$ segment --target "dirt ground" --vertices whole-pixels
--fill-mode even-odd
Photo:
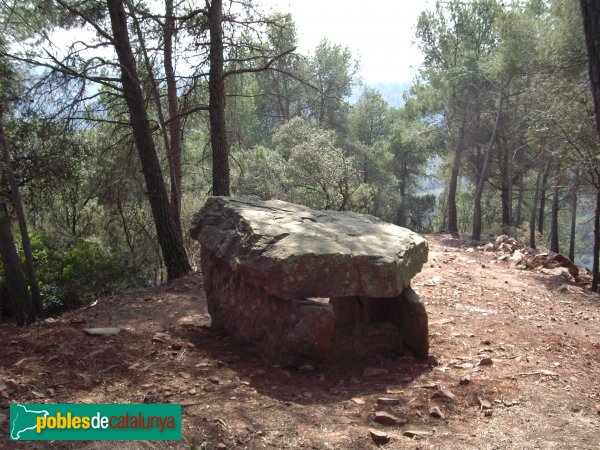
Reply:
[[[370,430],[384,432],[390,439],[385,449],[600,449],[600,296],[557,277],[514,269],[494,254],[471,249],[469,243],[438,234],[427,236],[430,242],[430,260],[412,284],[429,311],[430,361],[415,361],[411,356],[377,357],[360,362],[335,362],[301,372],[275,366],[263,360],[257,349],[210,330],[201,277],[198,273],[152,290],[132,292],[101,300],[96,304],[26,327],[0,325],[0,447],[8,449],[286,449],[375,449]],[[182,442],[9,442],[8,407],[10,403],[46,403],[177,403],[183,405]],[[118,336],[93,337],[83,334],[82,327],[120,326],[122,330]],[[396,417],[396,425],[383,425],[373,420],[379,410]]]

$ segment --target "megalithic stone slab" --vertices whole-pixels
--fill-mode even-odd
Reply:
[[[428,246],[425,239],[410,230],[390,224],[372,216],[351,212],[329,211],[316,211],[306,207],[277,200],[257,201],[224,197],[211,197],[193,220],[191,236],[218,258],[226,262],[232,270],[242,272],[247,280],[261,287],[269,294],[280,298],[339,297],[361,296],[370,297],[392,297],[400,295],[427,260]]]

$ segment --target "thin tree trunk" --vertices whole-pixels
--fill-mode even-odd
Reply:
[[[577,208],[578,197],[579,181],[579,168],[575,169],[574,177],[575,177],[572,191],[571,200],[571,226],[570,231],[569,254],[569,258],[571,261],[575,261],[575,246],[576,230]]]
[[[459,133],[455,147],[454,163],[452,169],[448,192],[448,231],[453,234],[458,234],[458,226],[457,213],[456,198],[462,154],[464,149],[466,128],[466,120],[464,117],[459,127]]]
[[[131,49],[125,12],[122,0],[107,0],[115,44],[115,48],[121,67],[121,76],[124,97],[129,111],[131,124],[145,180],[148,198],[151,208],[157,232],[157,236],[167,271],[169,280],[175,279],[182,276],[191,270],[183,244],[181,236],[171,214],[168,197],[148,118],[144,100],[139,81],[135,59]]]
[[[551,215],[550,245],[550,249],[552,252],[559,253],[559,246],[558,225],[559,199],[560,171],[560,167],[559,167],[553,182],[553,193]]]
[[[522,170],[519,175],[519,186],[517,202],[514,224],[516,226],[520,226],[522,222],[522,213],[524,197],[524,174]]]
[[[510,161],[510,150],[508,145],[505,142],[503,154],[503,175],[501,183],[501,221],[503,229],[511,226],[511,180],[512,176],[511,171],[512,161]]]
[[[148,79],[160,126],[160,131],[168,161],[171,187],[171,212],[174,220],[178,226],[178,232],[182,235],[181,223],[181,219],[177,211],[173,209],[173,184],[177,177],[175,173],[175,166],[172,160],[172,155],[171,144],[169,140],[169,135],[163,110],[159,85],[154,75],[154,70],[147,51],[143,34],[137,17],[133,14],[133,21],[134,29],[137,35],[142,55],[148,76]]]
[[[596,205],[594,219],[594,242],[593,255],[592,278],[592,291],[598,291],[600,280],[599,270],[600,248],[600,186],[597,187],[596,201]]]
[[[169,115],[169,126],[170,145],[167,150],[170,156],[169,161],[171,168],[170,172],[171,178],[171,195],[170,200],[171,210],[179,232],[183,236],[181,217],[182,162],[182,146],[181,119],[179,116],[179,111],[177,87],[173,62],[173,39],[175,32],[175,26],[173,0],[165,0],[165,7],[166,15],[164,27],[164,51],[163,49],[165,75],[167,86],[167,92]]]
[[[500,117],[502,113],[504,92],[504,87],[502,87],[499,94],[497,112],[494,125],[481,171],[475,193],[474,204],[472,239],[478,242],[481,238],[482,219],[481,214],[481,199],[494,147],[497,133],[499,127]]]
[[[542,178],[542,184],[540,194],[540,203],[538,225],[538,232],[543,235],[544,224],[545,214],[546,192],[547,188],[547,184],[550,171],[550,163],[547,163],[544,170]]]
[[[226,102],[224,78],[224,69],[222,15],[222,0],[212,0],[208,12],[208,22],[210,34],[210,45],[209,58],[210,62],[209,79],[209,114],[211,137],[212,161],[213,165],[212,170],[212,195],[230,196],[229,149],[229,145],[227,137],[225,107]]]
[[[0,257],[2,261],[5,281],[7,288],[9,299],[11,303],[16,323],[20,325],[28,324],[34,322],[36,318],[36,312],[28,291],[25,278],[15,245],[12,230],[12,224],[7,209],[6,204],[2,202],[0,205]]]
[[[3,105],[0,105],[0,143],[4,168],[4,172],[10,188],[13,204],[17,217],[22,243],[25,260],[25,267],[29,284],[31,291],[31,296],[37,318],[42,318],[44,314],[42,302],[34,264],[33,253],[29,237],[27,224],[24,211],[20,190],[13,168],[3,126]]]
[[[540,184],[542,176],[541,172],[539,170],[536,177],[534,196],[531,208],[530,225],[530,230],[529,245],[532,249],[536,249],[536,228],[537,206],[539,197],[540,189]]]

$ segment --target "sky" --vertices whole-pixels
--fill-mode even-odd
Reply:
[[[383,83],[410,83],[423,59],[414,41],[414,27],[420,12],[431,6],[431,0],[369,0],[359,2],[355,0],[256,0],[265,7],[284,13],[290,12],[296,23],[299,40],[299,51],[303,53],[314,50],[323,37],[327,37],[331,42],[348,46],[361,63],[363,82],[369,85]]]

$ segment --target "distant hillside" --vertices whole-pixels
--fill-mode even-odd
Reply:
[[[411,83],[406,82],[404,83],[365,83],[364,85],[358,86],[354,89],[348,101],[352,104],[356,103],[356,102],[366,87],[374,88],[380,92],[385,100],[388,102],[389,106],[397,108],[403,106],[404,102],[403,97],[404,92],[411,88]]]

